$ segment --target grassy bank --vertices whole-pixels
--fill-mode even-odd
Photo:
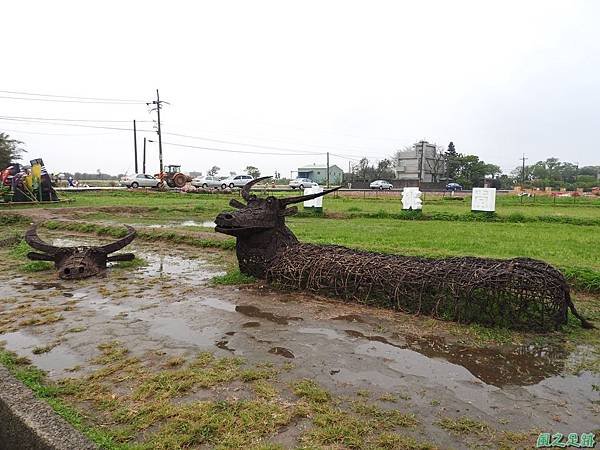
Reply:
[[[600,227],[591,227],[541,223],[531,224],[518,224],[475,222],[468,223],[435,221],[427,222],[397,221],[392,219],[378,220],[365,219],[341,220],[327,220],[316,218],[290,218],[287,223],[300,240],[318,244],[336,244],[358,249],[387,253],[433,257],[456,256],[475,256],[497,258],[529,257],[544,260],[560,268],[575,288],[588,292],[600,292],[600,260],[597,256],[597,247],[600,240]],[[193,231],[183,230],[139,229],[137,238],[149,241],[160,241],[184,244],[199,247],[233,250],[235,246],[235,239],[215,234],[205,230],[202,237],[197,237]],[[45,221],[43,226],[51,230],[64,230],[96,234],[100,236],[122,237],[126,232],[122,226],[70,221]]]

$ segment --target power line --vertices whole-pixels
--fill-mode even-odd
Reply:
[[[87,133],[77,134],[55,133],[49,133],[39,132],[27,131],[11,129],[2,128],[2,131],[7,131],[15,133],[31,134],[35,135],[58,136],[76,137],[83,136],[90,136],[109,135],[115,133]]]
[[[0,90],[0,93],[20,95],[25,95],[43,97],[63,98],[67,99],[90,100],[108,101],[115,102],[140,103],[145,103],[141,100],[125,99],[105,98],[93,97],[66,96],[64,95],[46,94],[32,93],[20,91],[12,91]]]
[[[301,151],[301,150],[275,146],[270,146],[255,144],[232,141],[216,139],[175,133],[168,132],[164,132],[163,134],[181,137],[193,139],[203,140],[213,142],[236,145],[274,150],[288,151],[297,152]],[[316,153],[315,151],[315,155],[325,153]],[[311,154],[307,152],[306,154]]]
[[[194,146],[182,144],[169,143],[169,145],[191,148],[238,153],[264,155],[275,155],[306,156],[325,155],[325,152],[309,152],[284,148],[292,153],[274,152],[257,152],[215,148],[211,147]],[[67,123],[46,122],[41,120],[29,119],[20,119],[0,116],[0,120],[5,121],[28,123],[37,123],[46,125],[65,126],[85,128],[102,129],[120,131],[133,131],[133,128],[127,128],[104,126]],[[245,145],[257,148],[276,149],[285,149],[283,148],[266,146],[262,146],[240,143],[235,143],[231,141],[227,141],[213,140],[218,142],[229,143],[236,145]],[[358,161],[362,158],[343,154],[331,153],[332,156]],[[174,133],[163,133],[172,135],[191,138],[191,136]],[[156,131],[143,129],[137,131],[154,133]],[[200,137],[192,137],[198,139],[205,139]]]
[[[147,102],[121,102],[107,101],[79,100],[61,99],[39,98],[14,97],[10,96],[0,96],[0,98],[4,99],[17,100],[36,101],[51,102],[68,103],[91,104],[101,104],[124,105],[133,105],[144,104]]]
[[[287,153],[265,152],[257,152],[238,150],[209,147],[196,146],[190,145],[173,143],[167,142],[163,142],[163,144],[180,147],[223,152],[232,153],[238,153],[258,155],[268,155],[291,156],[296,156],[319,155],[323,155],[326,153],[318,153],[320,154],[312,153]],[[156,142],[151,140],[148,142]]]
[[[132,120],[116,120],[110,119],[106,120],[100,119],[73,119],[51,118],[32,117],[16,116],[2,116],[3,118],[12,119],[36,120],[51,121],[77,122],[90,122],[113,123],[130,123]],[[152,123],[154,121],[148,120],[138,120],[138,122]]]
[[[36,120],[14,119],[6,118],[0,115],[0,120],[5,121],[19,122],[28,123],[36,123],[48,125],[66,126],[75,127],[89,128],[102,129],[124,131],[132,131],[132,128],[125,128],[104,126],[90,125],[77,124],[67,123],[63,123],[47,122]],[[154,132],[154,130],[138,130],[144,132]]]
[[[301,142],[290,142],[290,139],[272,138],[259,137],[242,134],[243,135],[229,133],[226,131],[222,133],[242,138],[248,138],[254,140],[260,140],[285,142],[289,142],[293,145],[298,145],[304,147],[310,147],[341,152],[349,150],[353,151],[362,152],[366,150],[356,147],[349,147],[345,146],[345,148],[336,147],[314,144],[308,144]],[[206,140],[225,143],[231,143],[231,144],[252,146],[266,148],[266,146],[259,144],[240,144],[237,142],[216,140],[209,138],[180,134],[170,133],[174,135],[194,139]],[[361,154],[363,155],[352,155],[359,159],[365,156],[375,158],[380,158],[380,156]],[[280,149],[283,147],[273,147],[273,149]],[[295,148],[293,151],[297,151]]]
[[[280,150],[283,152],[262,152],[240,151],[188,145],[181,144],[169,143],[171,145],[209,150],[221,151],[250,154],[303,156],[320,155],[325,155],[325,152],[309,152],[285,147],[269,146],[232,141],[215,139],[176,133],[170,133],[164,132],[164,134],[186,138],[204,140],[214,142],[272,150]],[[132,131],[134,128],[127,128],[106,126],[77,124],[73,123],[60,123],[41,118],[20,118],[9,116],[0,116],[0,120],[28,123],[36,123],[48,125],[77,127],[86,128],[102,129],[118,131]],[[331,153],[331,155],[341,158],[358,161],[363,158],[361,156],[336,153]],[[137,131],[154,133],[157,130],[147,130],[143,129]],[[96,122],[105,122],[99,120]],[[113,121],[117,123],[122,121]],[[72,119],[75,121],[80,119]]]

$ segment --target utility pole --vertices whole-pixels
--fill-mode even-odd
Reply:
[[[159,149],[159,168],[161,183],[164,177],[163,170],[163,162],[162,143],[161,126],[161,122],[160,111],[162,107],[162,103],[168,103],[160,100],[159,93],[158,88],[156,91],[156,101],[148,102],[147,105],[156,105],[157,117],[157,129]]]
[[[523,152],[522,161],[522,183],[521,188],[524,189],[525,183],[525,162],[527,158],[526,158],[524,153]]]
[[[138,171],[138,164],[137,145],[137,139],[136,124],[136,120],[133,120],[133,124],[134,142],[134,151],[135,165],[134,163],[135,168],[135,172],[137,175]]]
[[[422,141],[420,142],[421,146],[420,155],[418,161],[418,185],[419,189],[421,187],[422,177],[423,163],[423,159],[425,143],[426,142]],[[415,147],[416,152],[418,152],[418,149],[417,151]]]
[[[145,175],[146,171],[146,137],[144,137],[143,146],[143,172]]]
[[[327,152],[327,186],[328,190],[330,186],[330,175],[329,158],[329,152]]]

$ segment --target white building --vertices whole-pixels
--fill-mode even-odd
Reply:
[[[397,152],[394,158],[394,165],[393,169],[396,179],[403,180],[414,180],[424,182],[438,182],[446,178],[446,168],[444,155],[437,150],[436,146],[425,141],[414,143],[411,150]]]

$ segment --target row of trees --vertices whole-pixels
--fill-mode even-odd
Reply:
[[[522,184],[523,179],[526,187],[544,188],[549,187],[557,189],[563,187],[571,189],[578,187],[587,188],[597,186],[599,182],[598,177],[600,173],[600,166],[588,166],[580,167],[576,164],[568,162],[562,162],[557,158],[549,158],[530,165],[525,165],[524,172],[522,166],[515,168],[511,173],[514,184]]]
[[[394,178],[394,173],[392,169],[393,162],[387,158],[379,161],[376,165],[372,165],[366,157],[363,157],[353,168],[352,175],[359,179],[365,180],[388,179]]]
[[[246,173],[254,178],[256,178],[260,177],[261,173],[259,169],[257,167],[253,166],[247,166],[245,170],[244,170]],[[207,176],[217,176],[221,169],[220,167],[216,166],[212,166],[212,168],[207,171]],[[229,176],[233,176],[237,175],[236,172],[231,172],[230,171]]]
[[[502,173],[499,166],[481,161],[477,155],[464,155],[456,151],[454,143],[450,142],[446,151],[438,145],[438,152],[433,159],[429,158],[426,163],[433,176],[434,181],[450,180],[458,183],[467,189],[476,186],[482,186],[485,178],[496,178]],[[406,147],[397,151],[391,157],[381,160],[376,164],[371,164],[367,158],[363,158],[353,167],[352,176],[361,180],[390,179],[396,178],[392,167],[398,166],[403,152],[410,151],[413,147]]]
[[[487,184],[498,189],[511,189],[522,184],[524,179],[526,187],[542,188],[549,187],[556,189],[564,187],[574,189],[578,187],[589,188],[596,186],[600,183],[600,166],[590,166],[580,167],[576,164],[568,162],[562,162],[557,158],[550,158],[525,167],[524,178],[522,166],[516,168],[509,174],[503,174],[501,169],[498,165],[485,162],[476,155],[464,154],[457,152],[454,143],[450,142],[446,150],[441,146],[437,146],[438,152],[434,158],[427,161],[427,169],[432,172],[434,181],[448,181],[457,182],[467,189]],[[398,166],[403,152],[410,151],[413,147],[404,147],[389,158],[382,159],[376,164],[371,164],[367,158],[363,158],[354,166],[351,174],[353,178],[362,180],[391,179],[395,177],[393,167]]]
[[[450,142],[447,149],[443,154],[445,159],[446,167],[447,179],[457,182],[466,188],[471,188],[475,186],[483,186],[485,178],[490,178],[496,181],[502,172],[498,165],[487,163],[480,159],[475,155],[464,155],[456,151],[454,143]],[[492,181],[492,184],[497,184],[499,188],[499,182]]]

